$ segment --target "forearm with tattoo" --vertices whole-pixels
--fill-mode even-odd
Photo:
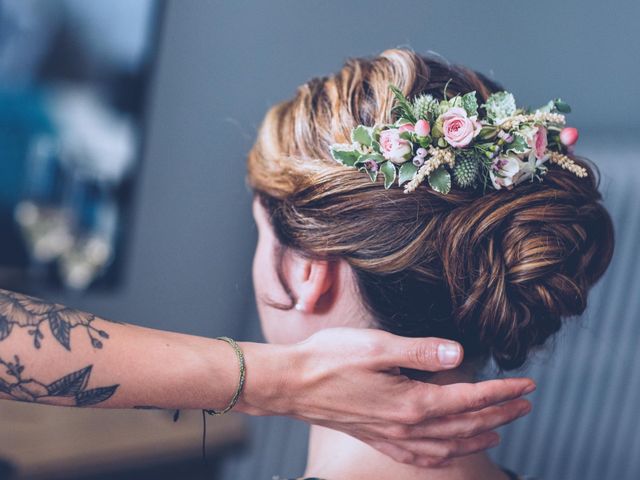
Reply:
[[[108,320],[63,305],[0,289],[0,399],[83,407],[130,408],[156,406],[163,409],[192,408],[215,409],[225,406],[233,393],[237,380],[237,368],[233,353],[228,347],[213,339],[147,328]]]
[[[96,328],[91,324],[97,319],[95,315],[72,309],[62,305],[45,301],[25,295],[0,289],[0,342],[6,340],[15,329],[25,329],[33,339],[33,347],[40,349],[45,338],[42,328],[42,324],[47,324],[54,340],[68,351],[71,351],[71,331],[76,328],[85,331],[93,348],[102,349],[104,340],[109,339],[109,334],[104,329]],[[4,367],[0,372],[0,392],[13,400],[28,402],[49,403],[81,407],[95,405],[110,398],[118,388],[119,384],[87,389],[93,365],[89,365],[81,369],[65,375],[49,383],[23,375],[25,367],[18,355],[13,355],[12,361],[3,358],[0,350],[0,366]]]

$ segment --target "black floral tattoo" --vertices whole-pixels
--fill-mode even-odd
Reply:
[[[23,377],[24,366],[20,362],[19,358],[16,354],[13,362],[0,358],[0,364],[6,368],[5,374],[0,374],[0,393],[8,395],[11,399],[19,401],[45,403],[82,407],[94,405],[109,399],[115,392],[119,385],[86,389],[92,369],[92,365],[64,376],[49,384],[30,378]],[[59,399],[66,397],[66,401]]]
[[[29,334],[33,336],[35,348],[40,348],[44,335],[41,330],[41,326],[44,322],[48,323],[51,331],[56,340],[68,350],[71,350],[70,335],[72,329],[79,327],[85,330],[94,348],[102,348],[103,344],[101,339],[108,339],[109,335],[106,331],[92,326],[92,322],[96,319],[94,315],[69,308],[62,305],[44,301],[33,297],[4,290],[0,290],[0,341],[8,337],[14,327],[27,328]]]

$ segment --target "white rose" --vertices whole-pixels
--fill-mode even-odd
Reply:
[[[524,162],[514,156],[502,156],[494,160],[490,172],[490,177],[493,185],[496,190],[503,188],[510,189],[521,180],[520,177],[525,173],[523,170]]]

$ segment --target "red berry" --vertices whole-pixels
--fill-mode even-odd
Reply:
[[[579,138],[579,134],[577,129],[573,127],[566,127],[561,130],[560,135],[560,142],[566,146],[571,146],[575,144]]]

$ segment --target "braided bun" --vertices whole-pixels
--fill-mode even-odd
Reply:
[[[612,228],[609,216],[600,203],[592,170],[588,180],[579,180],[568,172],[555,170],[540,184],[520,185],[517,190],[481,196],[468,205],[451,211],[444,219],[439,241],[444,273],[453,301],[452,315],[463,335],[477,338],[478,353],[490,352],[501,367],[508,369],[522,365],[533,347],[540,345],[561,327],[561,318],[581,314],[586,307],[588,290],[605,271],[612,253]]]

